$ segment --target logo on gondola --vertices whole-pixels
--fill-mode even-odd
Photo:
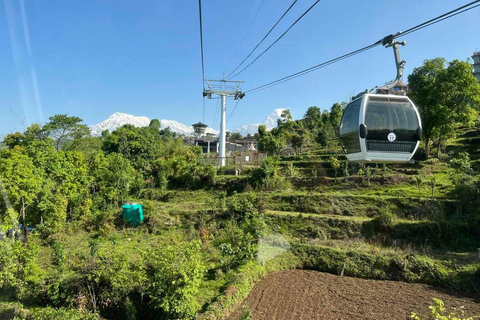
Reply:
[[[391,143],[392,142],[396,140],[396,136],[395,133],[392,133],[388,134],[388,139]]]

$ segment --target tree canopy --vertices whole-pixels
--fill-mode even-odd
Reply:
[[[472,67],[470,63],[464,61],[456,60],[447,63],[444,58],[437,58],[429,60],[425,60],[423,66],[416,68],[408,78],[411,97],[419,109],[422,121],[423,133],[427,157],[430,153],[430,145],[432,141],[437,143],[439,152],[441,146],[445,144],[445,141],[455,135],[455,126],[458,124],[470,125],[477,115],[480,105],[480,85],[472,73]]]
[[[49,118],[50,121],[42,128],[50,136],[55,140],[55,147],[57,151],[60,149],[60,144],[65,140],[79,138],[90,135],[90,131],[87,126],[80,123],[83,121],[81,118],[73,116],[68,116],[65,114],[58,114]]]

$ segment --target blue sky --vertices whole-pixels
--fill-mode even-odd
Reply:
[[[0,10],[0,134],[20,130],[32,122],[45,122],[52,114],[63,113],[79,116],[88,124],[98,123],[116,111],[162,119],[172,119],[189,124],[202,120],[202,90],[198,19],[198,2],[193,0],[93,0],[71,1],[49,0],[4,0]],[[391,0],[345,1],[323,0],[276,45],[237,79],[245,81],[243,88],[247,90],[369,44],[391,33],[408,28],[466,3],[468,1],[438,0],[405,0],[400,2]],[[393,79],[395,74],[392,50],[378,47],[354,57],[288,82],[247,96],[242,100],[228,125],[229,130],[245,123],[260,122],[275,108],[289,108],[295,118],[301,117],[309,106],[315,105],[324,109],[336,102],[347,100],[350,95]],[[251,0],[237,1],[203,0],[204,38],[206,78],[217,78],[221,76],[257,10],[261,4],[259,13],[227,71],[231,71],[264,35],[290,4],[291,0]],[[406,36],[407,46],[401,49],[402,58],[407,60],[406,75],[426,59],[442,56],[448,60],[469,58],[474,50],[480,49],[480,7],[466,13]],[[269,44],[312,4],[314,0],[298,0],[297,4],[262,46]],[[217,100],[206,101],[205,123],[212,125]],[[227,109],[229,115],[235,103],[229,102]]]

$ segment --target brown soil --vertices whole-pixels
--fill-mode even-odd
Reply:
[[[438,298],[444,301],[447,307],[465,311],[465,316],[480,316],[480,297],[476,295],[466,295],[456,292],[421,284],[417,284],[389,281],[380,281],[338,276],[314,271],[294,270],[287,270],[274,273],[269,275],[255,286],[247,299],[241,305],[248,305],[253,315],[254,320],[279,319],[320,319],[324,320],[335,319],[399,319],[403,320],[408,319],[412,311],[424,316],[429,313],[428,308],[432,303],[432,298]],[[230,316],[228,320],[234,320],[239,318],[244,309],[241,307]]]

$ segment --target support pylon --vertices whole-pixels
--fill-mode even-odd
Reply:
[[[219,80],[209,80],[205,79],[206,84],[207,82],[208,89],[204,89],[203,96],[212,99],[212,94],[218,95],[221,100],[221,117],[220,132],[219,165],[220,167],[224,167],[226,163],[226,114],[227,96],[233,96],[235,100],[241,99],[246,95],[239,89],[243,81]]]

